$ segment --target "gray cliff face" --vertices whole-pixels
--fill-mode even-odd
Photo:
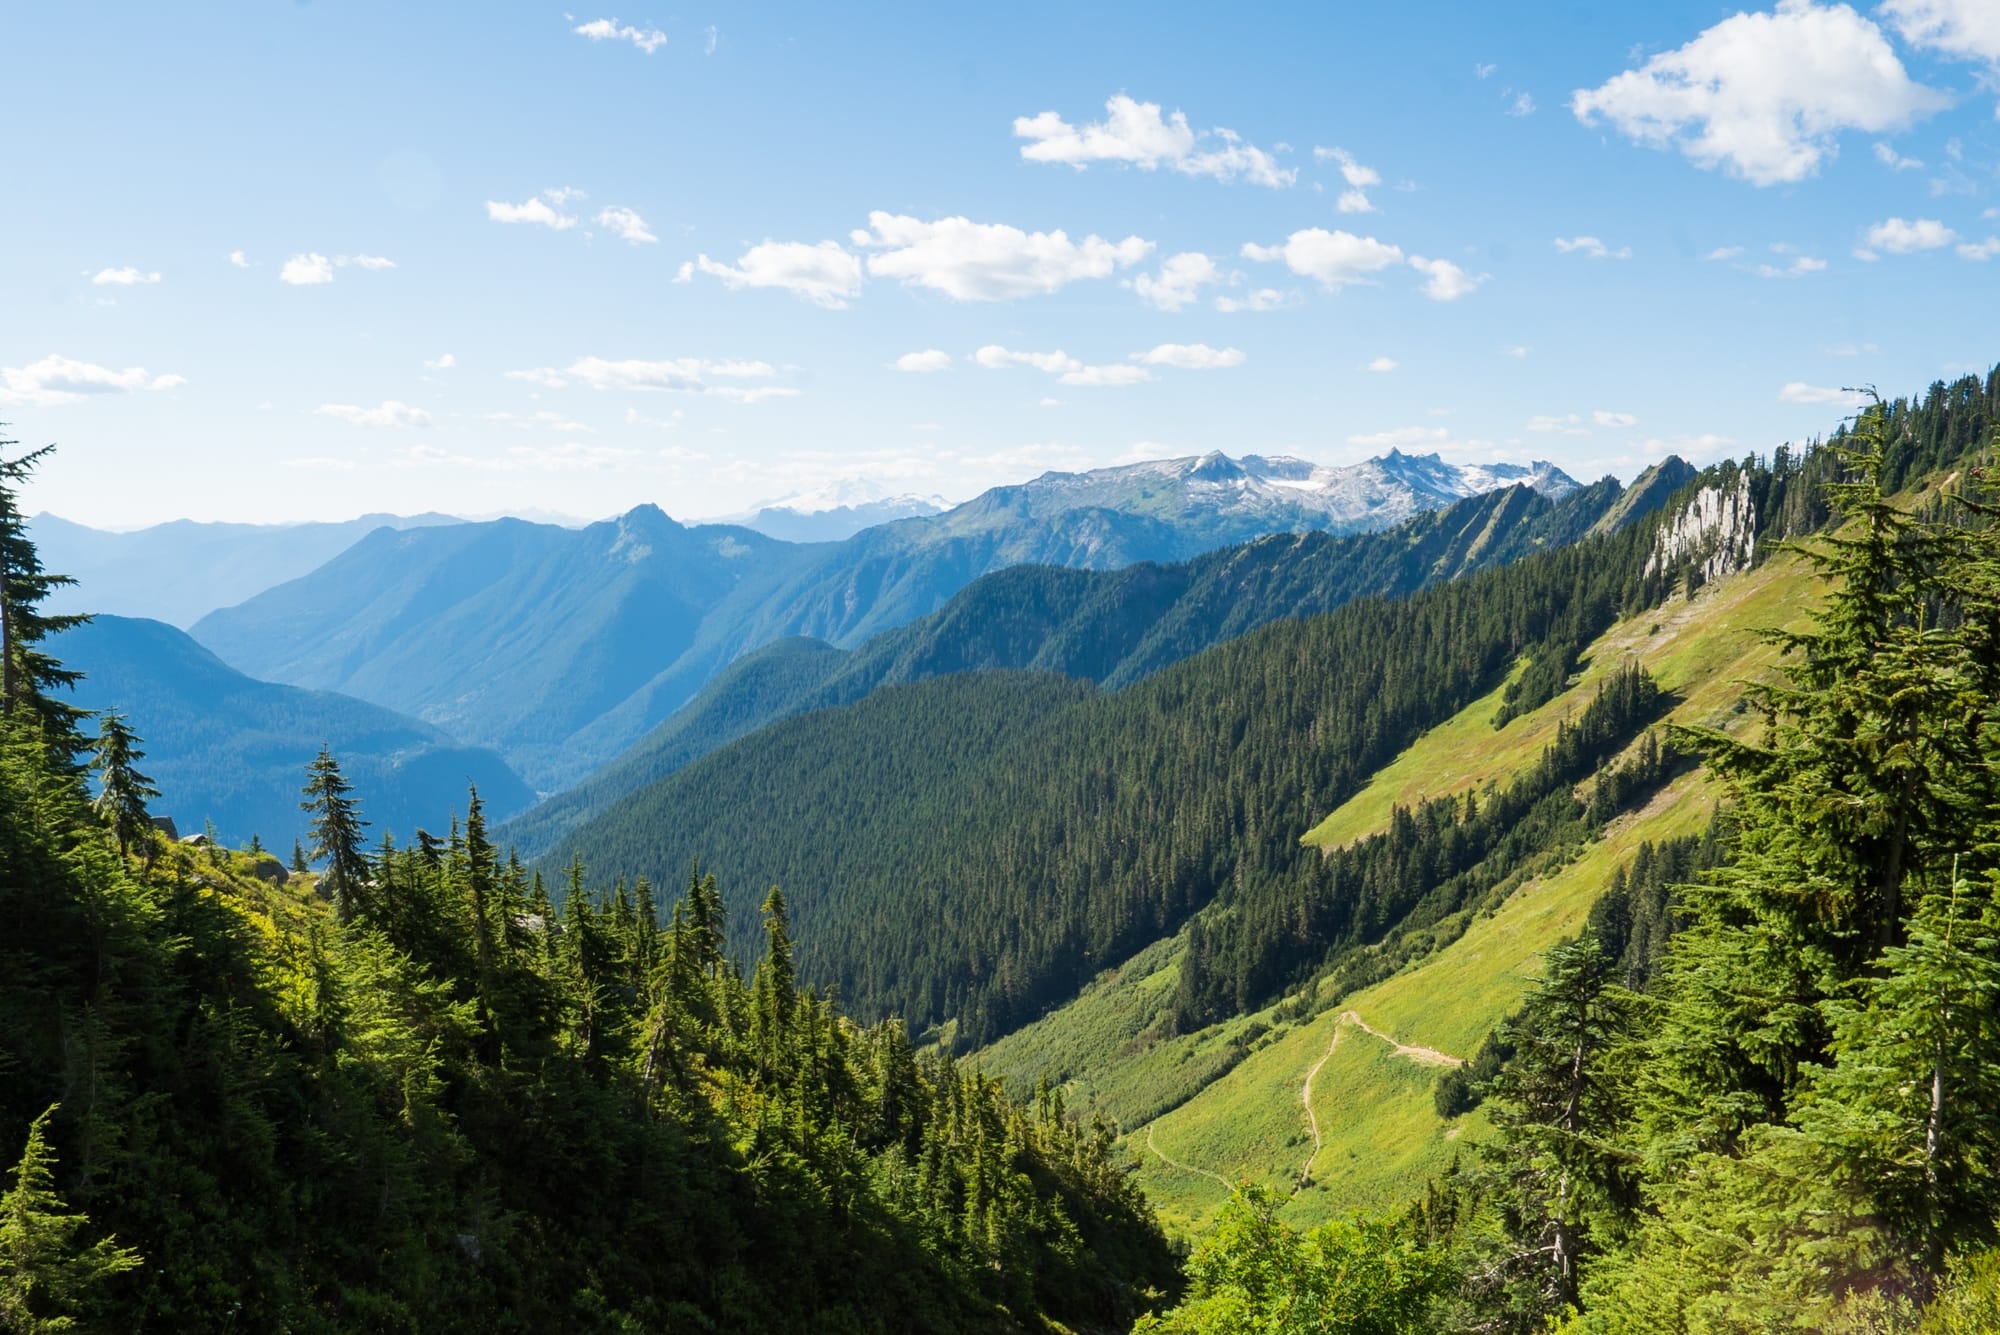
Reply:
[[[1755,556],[1756,517],[1748,473],[1739,474],[1735,483],[1701,488],[1672,520],[1662,526],[1645,570],[1648,575],[1692,559],[1701,584],[1708,584],[1748,567]]]

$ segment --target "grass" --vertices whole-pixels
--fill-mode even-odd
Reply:
[[[1211,1174],[1291,1191],[1311,1152],[1311,1177],[1283,1208],[1291,1223],[1309,1225],[1352,1209],[1406,1201],[1486,1131],[1481,1112],[1448,1124],[1436,1116],[1432,1092],[1440,1071],[1395,1055],[1390,1044],[1339,1022],[1349,1008],[1391,1038],[1469,1058],[1494,1024],[1516,1009],[1544,951],[1577,931],[1615,867],[1628,862],[1640,843],[1700,831],[1717,796],[1705,776],[1690,773],[1611,825],[1573,861],[1524,883],[1494,913],[1471,922],[1457,941],[1300,1024],[1279,1025],[1270,1008],[1190,1035],[1166,1035],[1161,1021],[1178,977],[1181,938],[1160,941],[1089,985],[1073,1002],[976,1055],[982,1067],[1024,1089],[1045,1071],[1063,1081],[1072,1107],[1096,1109],[1122,1126],[1142,1184],[1170,1230],[1198,1232],[1228,1195]],[[1629,658],[1641,662],[1676,699],[1670,718],[1685,724],[1730,727],[1740,720],[1741,683],[1769,672],[1775,653],[1749,632],[1759,627],[1800,625],[1817,593],[1813,575],[1793,557],[1779,560],[1616,625],[1592,646],[1579,673],[1562,696],[1497,730],[1491,725],[1504,686],[1429,732],[1305,837],[1307,843],[1336,847],[1384,827],[1395,804],[1502,782],[1538,758],[1561,721],[1580,712],[1603,677]],[[1327,1051],[1337,1026],[1342,1036],[1313,1083],[1322,1144],[1315,1154],[1300,1097],[1306,1073]]]

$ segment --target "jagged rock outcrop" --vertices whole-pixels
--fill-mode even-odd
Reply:
[[[1679,513],[1663,523],[1644,571],[1647,575],[1677,569],[1686,571],[1690,588],[1710,583],[1749,567],[1755,555],[1756,517],[1749,473],[1738,473],[1733,484],[1728,483],[1700,488]]]

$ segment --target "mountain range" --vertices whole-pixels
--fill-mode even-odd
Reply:
[[[1337,536],[1322,532],[1274,535],[1175,564],[1141,563],[1106,572],[1028,565],[993,572],[973,582],[937,611],[846,650],[805,636],[780,639],[731,663],[691,701],[582,783],[541,803],[505,828],[504,837],[530,855],[613,803],[714,749],[784,717],[858,700],[878,687],[964,671],[1019,669],[1051,671],[1117,688],[1275,619],[1324,613],[1358,596],[1395,597],[1616,527],[1653,511],[1695,474],[1691,466],[1674,456],[1642,473],[1628,489],[1610,478],[1552,499],[1521,484],[1474,496],[1378,533]]]
[[[538,790],[558,791],[613,757],[692,698],[715,674],[748,652],[795,635],[847,648],[932,612],[982,574],[1025,563],[1098,570],[1187,558],[1272,532],[1378,530],[1421,511],[1517,482],[1558,498],[1577,486],[1553,466],[1462,466],[1395,453],[1338,470],[1296,460],[1207,456],[1044,477],[991,491],[946,512],[875,525],[839,543],[793,544],[735,525],[682,526],[651,505],[575,531],[513,521],[371,534],[316,571],[201,619],[192,633],[221,657],[256,677],[351,694],[417,716],[468,742],[497,749]]]
[[[73,692],[74,704],[96,711],[117,709],[143,739],[146,756],[140,764],[162,793],[151,809],[174,819],[183,833],[197,832],[210,822],[224,839],[242,844],[254,833],[281,853],[306,829],[299,796],[307,766],[323,746],[333,749],[374,827],[406,838],[417,825],[434,826],[465,806],[468,784],[475,784],[495,816],[524,809],[534,795],[497,754],[461,745],[435,727],[348,696],[253,680],[227,665],[183,632],[160,621],[101,615],[54,638],[51,650],[66,666],[84,673]]]
[[[102,531],[45,512],[33,517],[28,527],[46,568],[70,576],[78,583],[53,591],[46,605],[51,611],[101,613],[152,618],[185,628],[217,608],[234,605],[274,585],[307,574],[377,528],[407,529],[460,523],[450,516],[429,513],[412,516],[373,514],[337,523],[265,524],[179,520],[127,532]]]

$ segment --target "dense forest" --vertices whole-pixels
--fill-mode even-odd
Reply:
[[[1110,1152],[1111,1130],[1069,1117],[1056,1096],[1017,1106],[990,1079],[912,1047],[901,1024],[855,1025],[826,995],[799,984],[782,895],[765,900],[763,942],[747,972],[724,950],[715,878],[695,874],[670,910],[642,883],[598,893],[572,877],[558,914],[543,883],[493,848],[476,791],[445,836],[369,842],[359,799],[329,754],[306,777],[315,871],[288,871],[273,855],[168,842],[148,821],[144,742],[115,714],[87,735],[59,694],[68,674],[42,647],[65,622],[36,610],[52,583],[21,534],[13,493],[34,455],[9,463],[0,501],[9,655],[0,731],[0,1146],[0,1329],[84,1329],[954,1331],[1120,1326],[1178,1284],[1175,1256]]]

